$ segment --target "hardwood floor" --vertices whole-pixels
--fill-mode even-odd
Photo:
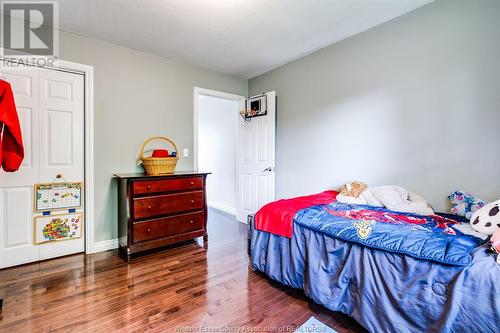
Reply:
[[[284,332],[293,332],[292,326],[299,326],[310,317],[314,316],[339,332],[364,332],[363,328],[347,316],[332,312],[307,299],[301,291],[284,287],[251,270],[248,266],[246,251],[246,225],[237,223],[230,215],[210,209],[208,226],[209,238],[209,249],[204,249],[200,242],[190,242],[164,251],[151,253],[133,259],[130,265],[117,256],[117,251],[110,251],[89,255],[80,254],[12,268],[0,270],[0,298],[4,297],[4,305],[0,315],[0,332],[144,332],[199,332],[201,327],[210,328],[222,327],[221,332],[239,332],[234,327],[284,328]]]

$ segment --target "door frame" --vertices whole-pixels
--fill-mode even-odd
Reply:
[[[36,66],[20,64],[20,68],[28,66],[44,68],[51,70],[56,70],[79,74],[84,76],[84,202],[84,211],[85,249],[86,254],[94,253],[95,245],[94,224],[95,220],[94,205],[94,89],[93,91],[94,81],[93,66],[57,59],[52,66]],[[6,61],[19,63],[18,61],[14,61],[0,56],[0,61]]]
[[[247,97],[234,94],[203,88],[198,87],[194,87],[194,113],[193,120],[194,118],[193,129],[194,136],[193,145],[193,165],[195,170],[199,170],[198,151],[199,129],[199,105],[198,101],[200,95],[215,97],[236,101],[241,101]],[[234,215],[236,215],[238,208],[238,202],[237,197],[238,193],[237,172],[235,175],[235,201],[236,205]],[[239,148],[236,143],[235,158],[235,163],[236,171],[238,168],[238,153]],[[236,126],[237,131],[238,129],[238,119],[237,117]],[[224,210],[226,212],[231,214],[234,212],[231,212]]]

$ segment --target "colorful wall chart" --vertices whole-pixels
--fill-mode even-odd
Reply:
[[[81,213],[73,213],[69,214],[41,216],[35,218],[35,243],[38,244],[52,241],[56,241],[81,238],[82,234],[82,230],[83,226]]]
[[[64,210],[82,207],[82,182],[69,182],[67,183],[53,183],[35,184],[35,211],[37,212],[53,210]]]

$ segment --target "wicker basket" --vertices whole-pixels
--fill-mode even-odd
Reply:
[[[146,157],[144,154],[144,150],[147,144],[154,140],[162,140],[166,141],[171,144],[174,148],[177,153],[178,151],[176,144],[171,140],[165,137],[152,137],[145,141],[142,146],[141,151],[140,158],[143,164],[145,170],[148,175],[155,175],[170,174],[174,173],[175,168],[179,157]]]

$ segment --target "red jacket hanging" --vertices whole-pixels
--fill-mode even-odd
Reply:
[[[4,171],[11,172],[18,170],[24,158],[24,149],[22,141],[22,135],[19,121],[17,111],[15,106],[14,99],[10,84],[6,81],[0,80],[0,167],[4,169]]]

